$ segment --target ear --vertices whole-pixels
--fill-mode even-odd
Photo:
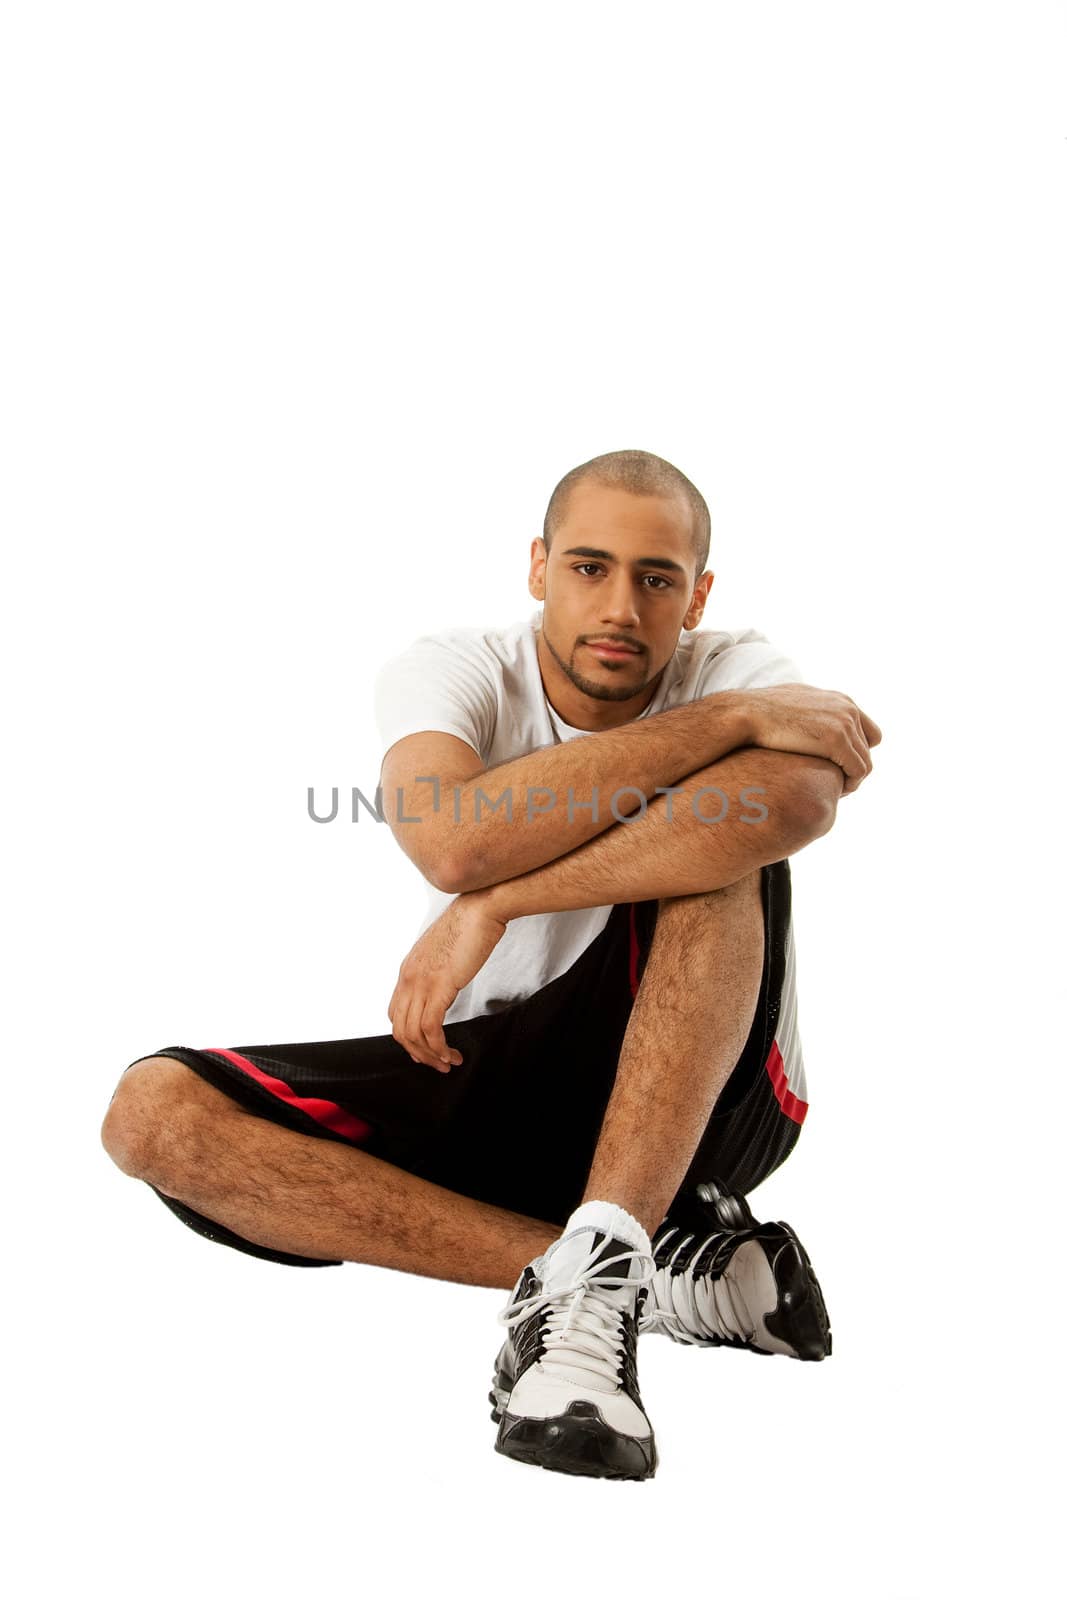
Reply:
[[[528,582],[529,593],[537,600],[543,601],[545,597],[545,571],[547,563],[547,551],[542,537],[536,537],[531,543],[531,561]]]
[[[692,599],[683,621],[683,627],[688,630],[692,630],[699,625],[715,575],[709,570],[702,574],[695,584]]]

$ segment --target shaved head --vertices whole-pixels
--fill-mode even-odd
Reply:
[[[589,480],[638,495],[682,499],[689,507],[696,577],[705,571],[710,545],[710,515],[706,501],[694,484],[677,468],[661,457],[642,450],[621,450],[600,455],[570,470],[554,488],[544,518],[543,536],[546,549],[550,551],[553,537],[564,517],[571,492],[578,483]]]

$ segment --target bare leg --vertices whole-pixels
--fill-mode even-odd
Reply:
[[[248,1112],[179,1061],[156,1056],[135,1064],[121,1078],[102,1127],[103,1145],[122,1170],[149,1183],[256,1244],[317,1259],[357,1261],[466,1284],[510,1289],[525,1265],[559,1236],[559,1225],[460,1196],[356,1148],[294,1132]],[[762,965],[763,922],[758,873],[709,894],[661,901],[653,944],[633,1007],[584,1198],[614,1200],[639,1218],[650,1233],[658,1226],[684,1175],[719,1092],[745,1045],[757,1001]]]
[[[358,1149],[286,1129],[247,1111],[183,1064],[168,1057],[152,1057],[133,1065],[123,1074],[102,1126],[102,1142],[119,1167],[256,1244],[317,1259],[361,1262],[466,1284],[511,1289],[525,1265],[560,1235],[559,1226],[461,1196]]]
[[[625,1034],[615,1080],[583,1198],[611,1201],[626,1208],[653,1235],[684,1177],[720,1091],[744,1049],[755,1013],[762,973],[764,929],[760,889],[761,873],[756,873],[711,893],[661,900],[652,945]]]

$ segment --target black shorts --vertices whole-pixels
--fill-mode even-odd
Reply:
[[[658,900],[614,905],[606,926],[568,970],[532,996],[471,1020],[446,1024],[448,1041],[464,1058],[446,1074],[414,1061],[391,1034],[333,1041],[195,1049],[173,1045],[151,1053],[178,1059],[252,1113],[310,1136],[344,1142],[463,1195],[561,1225],[581,1201],[629,1017],[654,933]],[[796,1031],[789,864],[785,859],[761,870],[765,937],[762,985],[748,1041],[715,1106],[679,1191],[713,1178],[747,1194],[784,1161],[796,1143],[808,1104]],[[161,1199],[188,1225],[210,1238],[263,1258],[295,1265],[336,1265],[255,1245],[157,1189]]]

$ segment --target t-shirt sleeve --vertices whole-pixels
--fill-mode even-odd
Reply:
[[[495,724],[497,698],[487,663],[480,659],[476,643],[459,638],[425,635],[380,667],[374,682],[374,710],[383,756],[400,739],[415,732],[438,731],[449,733],[467,742],[483,762],[487,761]]]
[[[764,636],[752,629],[732,636],[731,641],[709,654],[698,674],[694,698],[699,698],[723,690],[740,690],[806,681],[796,662]]]

